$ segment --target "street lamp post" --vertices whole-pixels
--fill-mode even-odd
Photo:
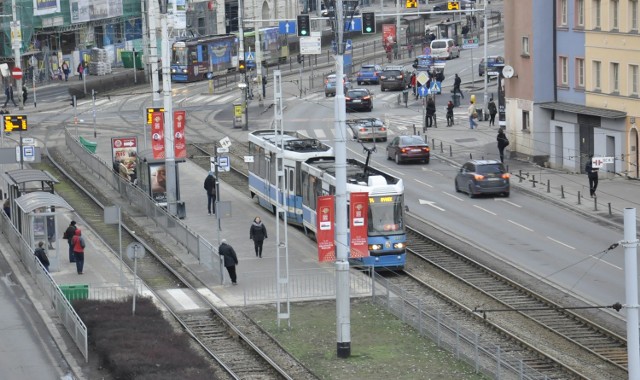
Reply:
[[[17,9],[16,0],[12,0],[12,20],[13,20],[11,28],[11,41],[14,52],[15,67],[21,70],[21,49],[22,41],[21,28],[20,21],[17,20]],[[19,109],[22,110],[24,109],[24,99],[22,91],[22,79],[16,79],[16,89],[19,95]]]

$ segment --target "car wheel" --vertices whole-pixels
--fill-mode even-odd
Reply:
[[[470,185],[469,184],[468,190],[468,194],[469,198],[475,198],[475,195],[472,190],[472,186]]]
[[[457,180],[454,180],[454,185],[456,193],[460,193],[461,191],[458,186]]]
[[[368,112],[372,112],[373,108],[373,105],[372,105],[368,108]]]
[[[399,154],[397,153],[396,152],[395,159],[396,164],[401,164],[401,160]]]
[[[503,194],[505,198],[508,198],[510,196],[510,192],[506,191],[508,192],[504,192],[504,194]]]
[[[387,160],[391,160],[392,159],[390,155],[389,156],[389,152],[387,149]]]

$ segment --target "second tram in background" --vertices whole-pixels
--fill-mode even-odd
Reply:
[[[257,197],[259,204],[273,212],[278,203],[275,179],[276,152],[279,148],[280,144],[284,144],[283,158],[284,174],[283,194],[279,195],[279,202],[286,198],[287,204],[287,218],[289,223],[303,227],[308,235],[314,236],[316,231],[316,201],[318,196],[335,194],[335,159],[332,148],[316,139],[306,137],[296,132],[286,131],[281,136],[272,130],[260,130],[249,133],[249,154],[254,156],[254,162],[249,164],[249,187],[252,197]],[[356,264],[370,266],[379,269],[404,269],[406,257],[406,235],[404,221],[404,186],[402,180],[355,160],[347,159],[347,192],[367,192],[369,196],[368,223],[368,244],[369,256],[361,259],[350,259]]]

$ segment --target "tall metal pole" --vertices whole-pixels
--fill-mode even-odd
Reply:
[[[173,110],[170,76],[170,63],[171,45],[169,39],[167,15],[164,13],[162,23],[162,42],[163,40],[162,53],[163,57],[162,62],[163,84],[164,110],[164,130],[165,152],[165,167],[167,176],[166,180],[167,210],[170,215],[177,215],[177,205],[177,186],[175,165],[174,150]]]
[[[14,52],[15,67],[21,69],[21,48],[22,44],[21,31],[21,27],[20,23],[17,19],[17,11],[16,0],[12,0],[12,12],[13,26],[11,31],[12,39],[11,41]],[[22,79],[16,79],[16,91],[19,95],[19,110],[24,110],[24,98],[22,92]]]
[[[245,60],[244,34],[243,27],[244,10],[243,9],[243,0],[238,0],[238,22],[239,44],[238,54],[239,54],[238,60]],[[248,119],[247,100],[248,82],[247,84],[246,61],[245,64],[245,73],[242,74],[241,82],[247,86],[241,89],[241,101],[243,109],[244,115],[244,122],[242,130],[248,130]]]
[[[37,108],[36,86],[36,76],[38,71],[37,68],[37,61],[36,59],[35,64],[30,65],[32,66],[32,80],[33,94],[34,104],[34,108]],[[31,57],[34,58],[34,56]]]
[[[153,0],[148,0],[148,15],[149,37],[149,60],[151,67],[151,81],[152,85],[153,107],[158,107],[161,105],[160,90],[158,75],[158,70],[157,41],[156,30],[157,26],[156,22],[158,13],[156,12],[157,2]]]
[[[258,93],[259,93],[258,99],[261,106],[263,102],[262,89],[262,57],[260,35],[260,26],[258,23],[255,27],[255,53],[257,76],[257,85],[259,89]]]
[[[96,98],[95,91],[96,90],[92,89],[92,110],[93,122],[93,126],[94,138],[98,137],[97,136],[96,125],[96,107],[95,102]]]
[[[627,321],[628,363],[628,367],[629,379],[640,379],[640,352],[639,343],[640,335],[638,327],[639,319],[638,288],[637,265],[637,253],[638,242],[636,228],[636,208],[624,208],[624,240],[622,244],[624,248],[625,258],[625,278]]]
[[[337,0],[336,5],[337,50],[336,61],[336,93],[334,105],[335,109],[335,169],[336,175],[335,212],[336,270],[337,353],[338,358],[350,358],[351,345],[350,328],[350,292],[349,273],[347,229],[346,153],[346,140],[344,131],[346,130],[346,108],[343,81],[344,62],[343,58],[344,52],[343,36],[344,22],[342,0]]]
[[[483,51],[484,59],[484,82],[483,105],[483,118],[485,118],[487,114],[488,104],[488,55],[488,41],[487,8],[487,1],[485,0],[484,5],[484,17],[483,15],[484,35],[483,37],[484,41]],[[473,72],[473,68],[471,71]]]

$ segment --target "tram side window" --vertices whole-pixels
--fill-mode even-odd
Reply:
[[[190,57],[191,63],[196,63],[198,60],[198,56],[197,51],[193,50],[191,50],[190,53]]]
[[[294,191],[294,170],[293,168],[289,168],[289,190],[292,194]]]
[[[264,154],[264,150],[261,146],[260,148],[259,146],[258,151],[256,163],[258,167],[257,172],[260,178],[265,178],[266,170],[266,164]]]
[[[201,62],[204,62],[209,63],[209,50],[207,46],[204,46],[201,50],[200,55],[201,53],[202,59],[201,57]]]
[[[275,153],[271,152],[270,155],[270,159],[269,163],[270,167],[269,174],[269,183],[275,184],[276,182],[276,163],[277,159],[276,158]]]
[[[248,151],[250,156],[254,156],[254,162],[248,162],[247,165],[249,171],[251,172],[255,172],[255,166],[254,168],[255,160],[255,146],[254,144],[250,142],[249,144]]]
[[[304,206],[308,206],[309,204],[309,199],[307,189],[309,188],[308,184],[309,178],[308,174],[306,172],[302,172],[301,179],[301,194],[297,194],[302,196],[302,202]]]

